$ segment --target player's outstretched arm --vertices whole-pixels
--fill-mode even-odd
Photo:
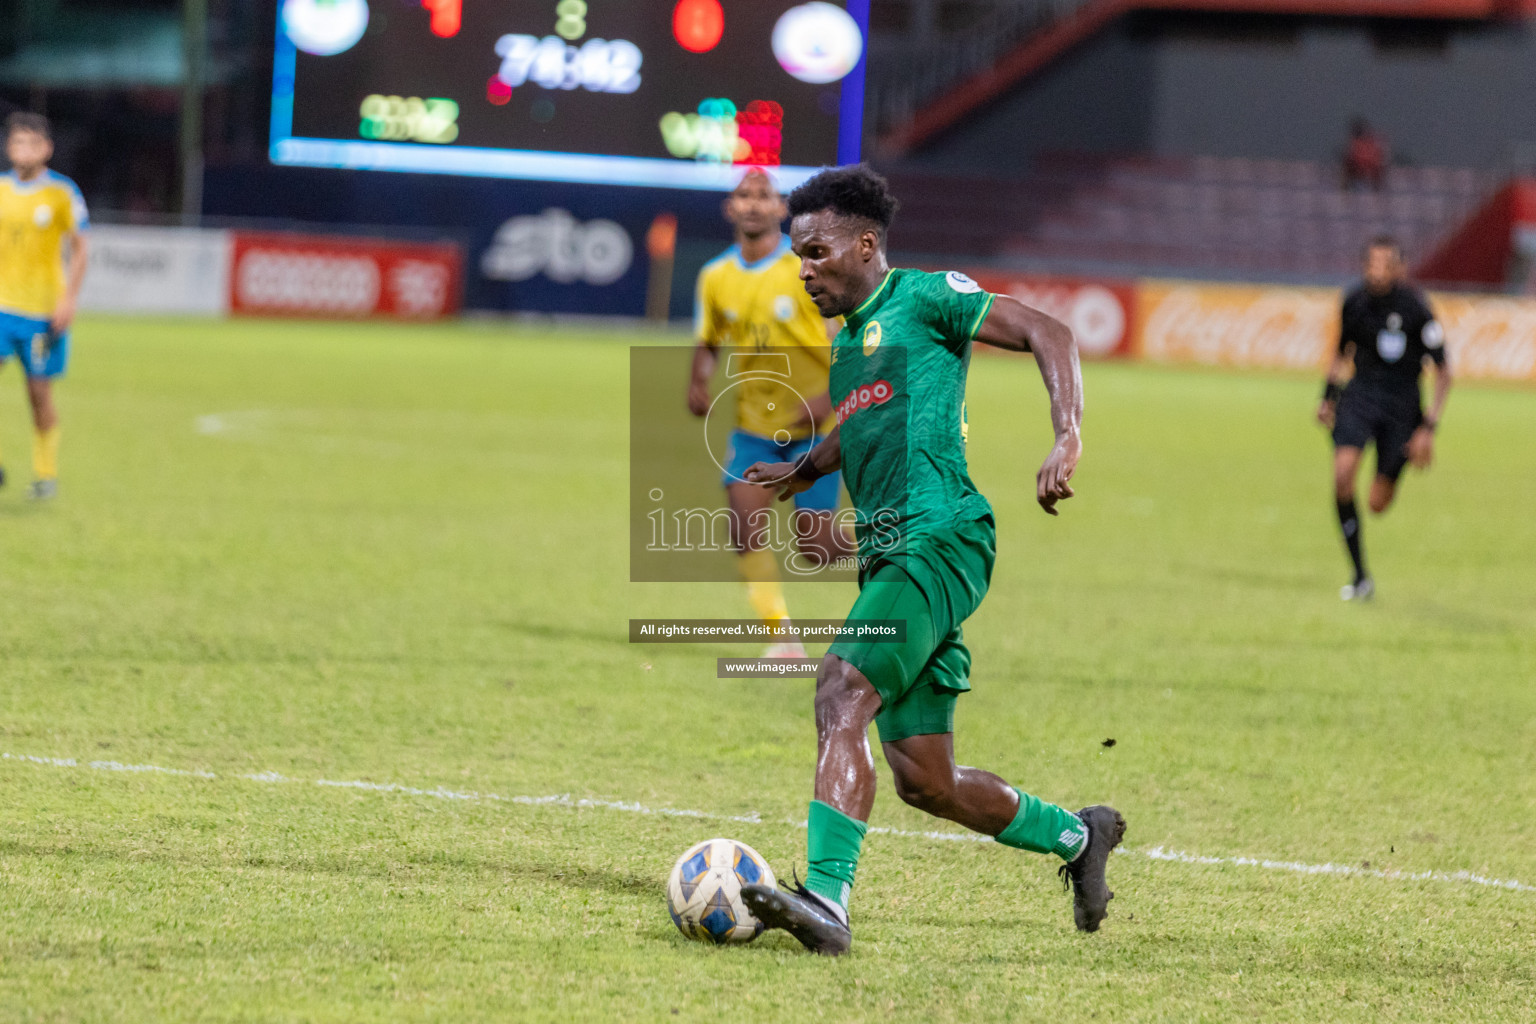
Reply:
[[[1430,408],[1421,426],[1416,429],[1409,442],[1408,453],[1411,463],[1418,469],[1427,469],[1433,461],[1433,450],[1434,434],[1443,414],[1453,382],[1453,377],[1448,361],[1435,362],[1435,386]]]
[[[88,244],[84,232],[76,230],[65,236],[65,242],[70,254],[66,269],[66,279],[65,290],[50,319],[50,325],[54,332],[61,333],[69,329],[72,324],[88,264]]]
[[[1324,390],[1316,415],[1319,422],[1331,429],[1334,424],[1337,407],[1352,362],[1353,344],[1341,345],[1339,350],[1335,355],[1326,376]]]
[[[705,416],[710,408],[711,400],[708,385],[717,365],[718,359],[717,350],[712,346],[701,342],[696,346],[693,356],[687,398],[688,410],[695,416]]]
[[[1453,381],[1453,376],[1450,365],[1448,360],[1435,364],[1435,387],[1430,409],[1427,420],[1431,427],[1438,426],[1446,405]]]
[[[819,479],[841,469],[840,437],[838,428],[834,428],[831,433],[796,462],[757,462],[747,469],[744,475],[746,482],[777,490],[778,500],[785,501],[808,489]]]
[[[1071,331],[1065,324],[1008,296],[997,296],[976,335],[976,340],[1013,351],[1033,352],[1050,399],[1055,443],[1037,475],[1037,500],[1046,513],[1057,516],[1056,502],[1072,497],[1074,492],[1069,483],[1081,454],[1080,428],[1083,411],[1082,385],[1078,350]]]

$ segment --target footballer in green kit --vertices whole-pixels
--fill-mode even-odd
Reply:
[[[1079,930],[1096,931],[1108,911],[1107,860],[1127,827],[1118,811],[1099,804],[1073,813],[1014,787],[992,773],[955,764],[952,737],[954,703],[969,686],[970,657],[960,628],[987,592],[996,550],[992,508],[969,478],[965,456],[965,385],[972,341],[1034,354],[1049,395],[1056,441],[1037,475],[1037,501],[1048,514],[1074,493],[1069,484],[1081,452],[1082,388],[1076,345],[1066,325],[1009,297],[988,294],[967,276],[888,268],[885,238],[898,204],[882,177],[861,165],[823,171],[790,194],[791,238],[807,291],[824,317],[846,318],[833,347],[829,389],[839,425],[828,437],[794,463],[757,463],[745,477],[788,498],[840,468],[857,513],[861,592],[847,618],[905,620],[905,639],[898,643],[839,641],[830,648],[819,669],[815,701],[818,747],[814,797],[808,814],[807,879],[790,891],[746,885],[742,900],[766,926],[784,928],[815,952],[837,956],[851,946],[848,905],[877,779],[866,733],[874,722],[900,798],[915,807],[996,838],[999,843],[1062,858],[1062,874],[1074,891],[1074,919]]]

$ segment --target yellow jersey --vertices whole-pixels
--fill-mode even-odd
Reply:
[[[727,390],[737,390],[737,423],[741,429],[770,439],[787,432],[786,440],[807,438],[815,432],[804,420],[806,404],[827,392],[831,349],[824,321],[799,280],[800,259],[791,250],[787,236],[770,255],[751,263],[744,261],[737,245],[702,267],[698,280],[695,318],[697,339],[708,347],[732,347],[726,358]]]
[[[64,241],[68,235],[88,228],[88,217],[83,197],[73,180],[46,169],[29,181],[22,182],[12,171],[0,177],[0,311],[41,319],[51,316],[65,292]]]

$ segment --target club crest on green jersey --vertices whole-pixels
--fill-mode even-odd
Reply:
[[[981,291],[981,286],[966,274],[958,271],[950,271],[945,276],[945,281],[951,289],[960,294],[971,294]]]
[[[878,321],[871,321],[865,327],[862,336],[862,344],[863,350],[866,355],[872,354],[879,346],[882,340],[882,330]]]

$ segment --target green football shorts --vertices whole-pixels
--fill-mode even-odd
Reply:
[[[995,527],[990,517],[963,523],[912,539],[903,553],[882,558],[869,568],[848,619],[905,619],[906,631],[904,643],[836,642],[827,651],[856,667],[873,685],[883,701],[875,721],[881,742],[888,743],[916,735],[953,732],[954,705],[959,694],[969,690],[970,654],[963,642],[961,623],[975,611],[987,591],[995,558]]]

